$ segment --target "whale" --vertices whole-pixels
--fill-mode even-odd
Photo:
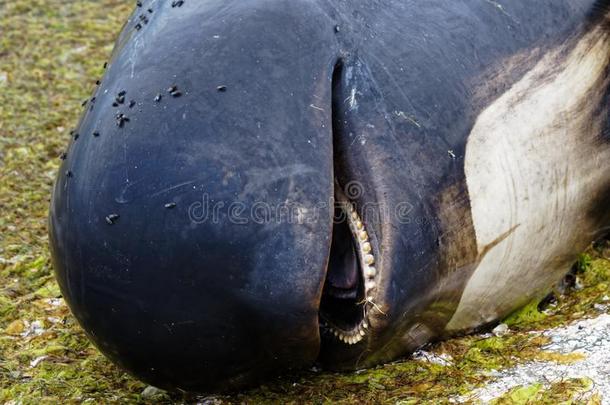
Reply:
[[[401,358],[429,342],[488,328],[530,301],[544,296],[563,276],[582,251],[610,228],[610,2],[606,0],[348,0],[141,0],[124,25],[102,76],[83,109],[64,154],[50,203],[49,234],[54,269],[63,297],[90,340],[113,362],[145,382],[164,389],[194,392],[224,392],[253,386],[280,374],[319,365],[329,370],[346,371],[370,367]]]

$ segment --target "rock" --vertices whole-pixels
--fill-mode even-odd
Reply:
[[[25,324],[26,328],[21,334],[22,337],[40,336],[41,335],[45,332],[45,330],[43,322],[39,320],[37,320],[30,323],[26,321]]]
[[[209,397],[205,397],[198,400],[197,405],[220,405],[224,402],[220,399],[216,397],[210,396]]]
[[[451,366],[453,363],[453,358],[448,354],[443,353],[438,355],[434,353],[429,352],[422,350],[413,353],[412,358],[419,361],[425,362],[442,366]]]
[[[153,399],[162,395],[166,392],[162,390],[152,386],[148,386],[142,391],[141,396],[145,399]]]
[[[500,324],[495,328],[494,328],[492,332],[495,336],[500,337],[507,335],[510,331],[508,325],[504,324]]]
[[[44,355],[46,356],[42,356],[38,357],[30,362],[30,368],[34,368],[38,366],[38,365],[49,357],[49,356]]]
[[[579,277],[576,277],[575,283],[574,286],[574,290],[576,291],[580,291],[584,289],[584,285],[582,281]]]

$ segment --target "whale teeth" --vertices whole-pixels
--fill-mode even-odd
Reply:
[[[334,327],[329,326],[330,330],[335,337],[340,341],[346,344],[354,345],[364,340],[364,338],[366,335],[366,329],[368,328],[368,324],[365,322],[363,322],[355,329],[351,331],[347,332],[342,331]]]
[[[341,340],[345,343],[350,345],[354,345],[362,341],[365,335],[363,331],[359,331],[354,334],[355,335],[348,336],[342,335],[342,339]]]
[[[375,307],[374,298],[376,294],[377,286],[376,278],[378,274],[377,268],[373,266],[376,262],[376,258],[373,254],[372,242],[370,241],[366,226],[363,220],[359,215],[355,204],[346,197],[339,188],[337,195],[338,201],[343,212],[346,216],[346,220],[351,232],[356,248],[364,283],[364,299],[363,303],[364,318],[359,324],[350,330],[346,330],[342,328],[331,326],[333,333],[338,340],[349,345],[355,345],[364,340],[370,328],[367,319],[367,314],[370,309]]]

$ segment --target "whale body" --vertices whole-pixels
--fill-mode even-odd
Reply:
[[[333,370],[352,370],[394,360],[429,342],[486,327],[549,290],[566,272],[581,251],[610,227],[610,1],[600,0],[477,1],[473,0],[232,0],[178,1],[142,0],[124,27],[100,84],[87,104],[68,148],[53,193],[50,214],[50,243],[56,275],[66,302],[90,338],[107,357],[146,382],[162,388],[189,391],[226,391],[256,384],[275,374],[319,364]]]

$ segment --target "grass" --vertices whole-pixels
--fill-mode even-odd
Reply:
[[[581,404],[596,405],[601,404],[601,398],[595,394],[590,394],[593,385],[591,381],[586,379],[570,379],[552,384],[547,389],[541,384],[536,384],[528,386],[514,388],[504,395],[496,400],[492,401],[492,405],[511,405],[516,404],[520,405],[533,404],[546,404],[551,405],[560,404]]]
[[[52,275],[47,244],[46,220],[51,186],[59,166],[59,157],[68,142],[70,127],[78,120],[81,102],[90,95],[112,49],[114,38],[135,2],[122,0],[18,0],[0,2],[0,205],[2,212],[0,219],[0,403],[168,403],[190,399],[152,390],[114,366],[92,347],[67,309]],[[552,355],[539,351],[545,340],[526,332],[533,329],[553,327],[595,313],[594,305],[609,293],[610,261],[602,257],[606,245],[583,256],[580,264],[584,289],[561,297],[552,313],[539,313],[536,301],[507,320],[514,332],[502,337],[469,336],[440,343],[426,349],[432,353],[450,355],[453,360],[448,367],[415,360],[407,360],[358,373],[334,374],[313,371],[283,377],[251,392],[215,399],[228,403],[399,403],[445,403],[451,396],[464,394],[489,380],[489,371],[533,359],[566,362],[577,360],[568,356]],[[588,382],[568,381],[549,386],[520,387],[506,394],[498,403],[525,403],[530,400],[555,401],[577,398],[578,393],[587,390]]]

